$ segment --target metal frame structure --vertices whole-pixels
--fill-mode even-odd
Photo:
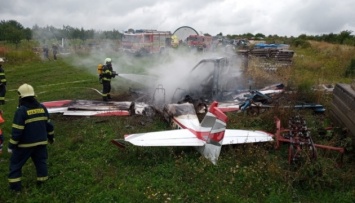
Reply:
[[[310,134],[310,129],[307,128],[306,123],[303,118],[299,116],[295,116],[289,120],[289,125],[287,130],[281,126],[281,120],[275,116],[276,129],[275,138],[275,149],[279,149],[282,142],[289,143],[289,151],[288,160],[289,164],[293,164],[297,162],[304,151],[307,152],[303,154],[307,154],[310,160],[317,160],[317,148],[336,151],[340,153],[340,161],[342,164],[344,151],[346,150],[342,147],[336,147],[324,145],[316,144],[313,141]],[[331,128],[326,129],[330,130]]]

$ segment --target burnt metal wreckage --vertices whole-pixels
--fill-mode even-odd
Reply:
[[[196,113],[205,113],[204,110],[208,108],[210,102],[215,101],[219,103],[218,107],[224,112],[237,111],[242,112],[244,111],[260,113],[268,109],[275,108],[287,108],[297,110],[310,109],[317,114],[323,114],[326,110],[323,105],[313,103],[297,102],[287,105],[280,105],[280,101],[286,94],[284,84],[274,84],[258,90],[230,90],[226,89],[226,82],[220,77],[224,74],[228,76],[228,72],[222,68],[229,65],[224,57],[219,59],[210,59],[201,61],[191,70],[193,71],[203,64],[208,63],[213,63],[214,67],[210,77],[206,77],[199,87],[191,87],[188,89],[176,89],[171,104],[167,104],[157,109],[161,113],[173,129],[177,126],[171,120],[176,116],[184,115],[186,109],[182,108],[179,104],[187,103],[191,103],[195,106]],[[299,164],[305,158],[314,161],[318,158],[317,148],[340,152],[340,162],[342,162],[345,149],[342,147],[336,147],[318,144],[314,143],[312,138],[310,129],[307,127],[305,119],[297,115],[289,119],[288,129],[281,127],[281,121],[275,117],[276,131],[274,135],[275,149],[279,149],[282,142],[289,143],[288,156],[288,160],[289,164]],[[168,100],[165,97],[165,89],[160,83],[154,92],[152,101],[157,101],[153,98],[160,92],[163,96],[163,104]]]
[[[187,110],[183,104],[189,103],[193,104],[196,114],[206,114],[212,103],[218,102],[218,109],[222,112],[229,112],[234,111],[241,112],[248,111],[260,113],[268,109],[275,108],[306,109],[310,109],[317,113],[324,113],[325,109],[322,105],[310,103],[300,103],[292,105],[279,105],[280,98],[284,96],[286,91],[283,84],[276,84],[268,86],[258,90],[240,90],[236,89],[237,83],[237,74],[227,57],[207,59],[202,60],[190,70],[190,80],[198,80],[194,85],[183,88],[177,87],[171,99],[167,98],[166,90],[162,84],[158,84],[154,90],[150,89],[136,89],[130,88],[130,94],[133,95],[133,101],[115,102],[117,101],[104,102],[81,100],[67,100],[48,102],[44,102],[50,113],[63,113],[63,115],[88,116],[127,116],[135,114],[150,116],[160,113],[170,125],[175,128],[173,120],[180,116],[189,115],[192,113],[189,105]],[[275,117],[276,127],[276,131],[273,137],[275,142],[275,148],[279,149],[282,142],[289,143],[289,163],[292,164],[299,162],[304,151],[312,161],[317,158],[317,148],[332,150],[338,151],[343,157],[344,148],[315,144],[310,136],[310,132],[305,123],[304,119],[298,116],[291,118],[288,125],[288,129],[283,128],[279,119]],[[118,146],[122,143],[112,142]]]
[[[271,95],[264,94],[261,92],[257,90],[252,90],[246,97],[245,101],[240,105],[240,110],[243,111],[247,111],[248,113],[253,115],[261,113],[268,109],[275,108],[292,108],[296,110],[309,109],[313,110],[313,112],[318,114],[320,113],[324,113],[326,109],[323,105],[314,103],[309,103],[298,101],[294,102],[294,104],[290,104],[286,105],[279,101],[280,100],[286,95]],[[288,93],[282,92],[286,94]]]
[[[162,84],[158,84],[156,88],[152,91],[137,89],[130,89],[130,93],[136,95],[138,101],[142,101],[146,102],[161,112],[165,104],[174,103],[181,103],[188,102],[194,104],[197,113],[206,113],[206,109],[212,102],[217,101],[219,104],[218,108],[225,112],[237,111],[241,112],[246,111],[254,114],[258,114],[268,109],[275,108],[311,109],[316,113],[322,113],[326,110],[323,105],[319,104],[297,101],[292,104],[284,104],[279,101],[284,100],[288,100],[287,96],[292,93],[285,92],[285,86],[281,83],[270,85],[258,90],[246,89],[238,89],[238,74],[229,59],[225,57],[217,58],[204,59],[199,62],[190,70],[190,74],[186,81],[195,81],[194,85],[186,86],[183,88],[177,87],[174,92],[172,98],[166,98],[166,90]]]
[[[137,89],[130,88],[129,91],[133,101],[116,101],[104,102],[80,100],[66,100],[47,102],[43,103],[49,108],[49,113],[63,113],[64,115],[89,116],[120,116],[136,114],[149,115],[153,115],[155,111],[163,112],[164,106],[168,104],[177,104],[187,102],[194,104],[197,113],[206,113],[209,105],[216,100],[219,104],[218,106],[223,112],[238,111],[244,111],[256,113],[260,113],[268,109],[276,107],[302,109],[312,109],[316,112],[324,112],[325,108],[321,104],[303,103],[299,103],[292,105],[278,105],[280,98],[287,95],[283,84],[276,84],[268,86],[258,90],[238,89],[238,75],[240,74],[228,57],[224,57],[216,58],[204,59],[197,63],[189,72],[188,78],[183,81],[193,81],[194,85],[185,85],[182,87],[177,87],[173,93],[168,95],[163,85],[159,83],[155,88]],[[99,93],[100,91],[93,89]]]

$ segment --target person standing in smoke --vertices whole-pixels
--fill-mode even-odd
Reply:
[[[46,44],[43,48],[44,59],[46,59],[50,60],[49,55],[49,50]]]
[[[52,45],[53,56],[54,60],[57,60],[58,46],[55,44]]]
[[[113,78],[118,75],[112,68],[112,62],[111,58],[106,58],[105,61],[105,63],[102,68],[102,72],[100,75],[100,80],[103,86],[102,97],[103,97],[103,101],[108,101],[108,99],[111,99],[110,90],[111,92],[111,78]]]

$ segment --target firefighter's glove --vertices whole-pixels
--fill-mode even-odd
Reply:
[[[102,80],[103,76],[102,74],[99,74],[99,83],[102,84]]]
[[[9,143],[8,146],[8,151],[7,149],[8,153],[13,153],[11,152],[17,148],[17,147],[18,146],[11,143]]]
[[[55,140],[53,137],[52,139],[48,139],[48,142],[51,144],[53,144]]]

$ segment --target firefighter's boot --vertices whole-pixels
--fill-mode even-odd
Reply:
[[[110,99],[112,99],[110,95],[111,94],[107,94],[107,98]]]
[[[21,192],[22,188],[22,186],[21,181],[17,181],[19,182],[10,183],[9,186],[10,190],[16,192]]]
[[[103,101],[108,101],[108,97],[106,96],[101,97],[103,98]]]

